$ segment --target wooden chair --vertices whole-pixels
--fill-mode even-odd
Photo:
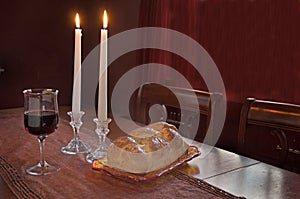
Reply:
[[[248,98],[244,104],[241,111],[240,122],[238,136],[238,148],[241,154],[247,155],[278,166],[290,168],[292,163],[293,170],[299,171],[300,164],[299,160],[300,156],[300,106],[292,104],[259,100],[252,98]],[[255,151],[261,141],[266,146],[270,145],[271,140],[261,140],[255,137],[252,143],[248,139],[251,134],[249,131],[250,126],[256,126],[263,127],[263,131],[255,128],[256,133],[262,134],[266,134],[265,130],[277,139],[277,144],[271,149],[269,153],[277,154],[276,157],[271,157],[271,159],[261,156]],[[288,162],[288,158],[293,158],[294,162]]]
[[[135,120],[141,123],[148,124],[150,119],[148,113],[151,106],[155,104],[159,104],[163,106],[166,112],[167,116],[166,121],[176,126],[183,125],[187,131],[192,124],[193,118],[197,116],[195,113],[197,109],[200,114],[200,122],[196,139],[202,141],[205,136],[210,121],[214,114],[217,105],[222,95],[218,93],[211,93],[197,90],[174,87],[170,87],[172,91],[166,87],[158,84],[153,83],[149,83],[143,85],[139,88],[137,97],[136,106],[136,115]],[[184,117],[186,121],[180,121],[183,107],[180,108],[179,102],[177,98],[181,99],[183,102],[184,109],[186,115]],[[195,95],[198,102],[198,105],[195,101]]]

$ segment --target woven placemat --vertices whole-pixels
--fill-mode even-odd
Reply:
[[[17,198],[22,199],[42,199],[43,197],[30,187],[28,185],[25,180],[19,174],[16,168],[7,161],[4,157],[0,156],[0,174],[2,178],[6,183],[10,189],[15,195]]]

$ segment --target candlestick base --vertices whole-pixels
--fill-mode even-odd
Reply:
[[[79,130],[82,124],[83,124],[81,120],[82,117],[85,113],[82,111],[81,111],[77,114],[73,114],[71,111],[67,113],[71,118],[71,120],[70,125],[72,126],[74,133],[74,137],[67,145],[67,146],[61,148],[61,152],[68,154],[76,154],[87,153],[92,149],[80,139],[79,134]]]
[[[99,121],[98,118],[94,118],[93,122],[94,121],[96,123],[97,127],[95,131],[98,134],[99,138],[99,146],[95,151],[91,153],[86,156],[86,161],[90,163],[91,163],[95,160],[104,158],[106,156],[107,150],[110,144],[111,144],[110,140],[106,137],[109,132],[108,124],[112,121],[111,120],[110,118],[106,118],[108,119],[104,121]]]

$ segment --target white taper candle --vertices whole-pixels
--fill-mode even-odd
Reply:
[[[82,31],[80,28],[80,22],[79,15],[77,12],[75,22],[76,20],[75,39],[74,59],[74,67],[73,86],[72,106],[72,110],[73,114],[77,114],[80,112],[81,98],[81,41]]]
[[[101,29],[100,44],[100,49],[99,68],[99,81],[98,100],[98,119],[99,121],[103,121],[107,120],[107,43],[108,29],[107,31],[108,20],[107,16],[106,11],[104,11],[103,22],[103,28]]]

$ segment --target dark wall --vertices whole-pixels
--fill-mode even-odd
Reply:
[[[220,141],[220,145],[224,148],[231,148],[233,151],[237,142],[237,136],[241,107],[247,97],[253,97],[261,99],[300,104],[300,41],[299,37],[300,33],[300,2],[296,0],[251,0],[229,1],[215,0],[210,1],[204,1],[199,10],[201,28],[199,40],[212,57],[219,69],[224,82],[227,96],[228,108],[225,126]]]
[[[2,1],[0,4],[0,67],[5,68],[5,72],[0,75],[0,87],[1,93],[0,108],[5,108],[23,106],[23,101],[22,90],[26,88],[39,87],[50,87],[60,89],[59,100],[59,105],[70,105],[72,92],[73,70],[74,29],[75,25],[74,18],[77,11],[80,15],[83,32],[82,43],[82,62],[85,57],[99,42],[99,34],[102,23],[101,18],[104,9],[107,9],[109,16],[109,23],[110,36],[124,30],[136,27],[138,22],[138,14],[139,0],[130,1],[127,5],[123,0],[90,0],[86,1],[80,0],[67,0],[62,2],[57,0],[47,1],[32,0],[30,1]]]

